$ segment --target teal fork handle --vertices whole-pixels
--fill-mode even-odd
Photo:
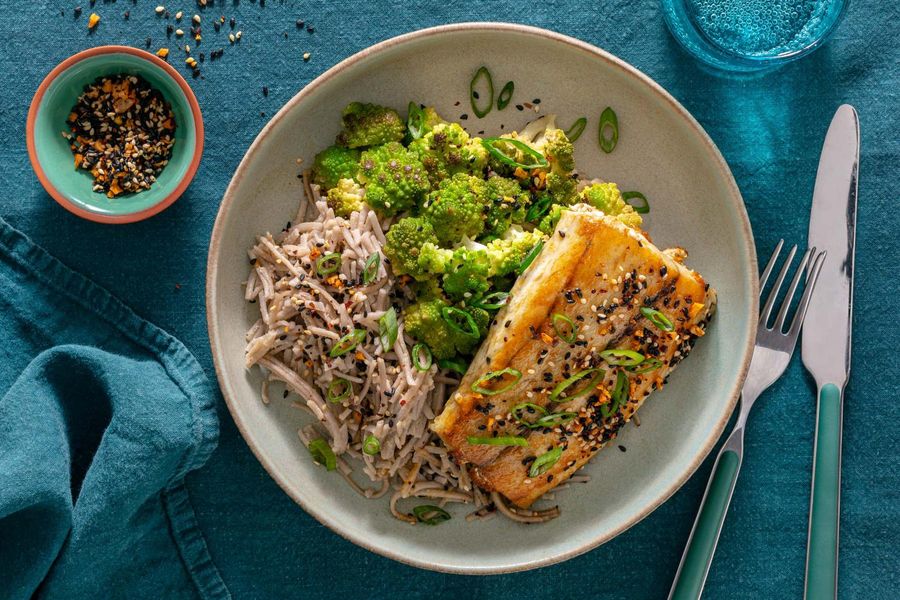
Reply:
[[[721,530],[729,507],[741,464],[741,456],[731,449],[724,449],[717,459],[685,552],[680,569],[669,596],[669,600],[695,600],[700,598]]]
[[[805,595],[806,600],[833,600],[836,596],[839,518],[842,402],[840,388],[830,383],[823,386],[819,391],[810,511],[809,533],[807,553]]]

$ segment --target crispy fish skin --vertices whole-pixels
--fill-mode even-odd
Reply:
[[[660,251],[643,234],[592,208],[581,206],[565,212],[555,232],[529,270],[515,283],[508,305],[498,313],[495,323],[460,385],[432,426],[453,454],[468,467],[473,480],[487,490],[499,492],[518,506],[527,507],[543,494],[566,480],[616,435],[652,391],[660,388],[673,367],[690,351],[696,338],[702,336],[715,304],[715,293],[699,275],[680,264],[685,252],[679,249]],[[513,407],[527,401],[551,413],[574,413],[578,416],[558,427],[529,429],[516,421],[511,414]],[[662,362],[658,368],[637,374],[605,361],[599,354],[607,348],[629,349]],[[522,377],[507,390],[490,396],[471,391],[489,373],[506,368],[521,372]],[[572,386],[571,391],[586,391],[577,398],[551,400],[552,391],[560,382],[587,369],[599,369]],[[528,447],[468,444],[468,437],[490,437],[500,435],[525,436]],[[528,476],[534,458],[561,447],[561,457],[540,476]],[[621,370],[628,378],[628,400],[606,416],[617,379]],[[558,313],[570,319],[578,327],[575,340],[564,330],[565,341],[554,328],[552,316]],[[673,331],[664,331],[640,311],[642,307],[657,309],[674,325]],[[602,377],[590,391],[582,386],[602,371]],[[536,413],[519,415],[531,420],[541,415]]]

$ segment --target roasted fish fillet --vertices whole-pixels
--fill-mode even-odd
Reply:
[[[655,389],[660,389],[673,368],[688,354],[697,338],[702,337],[715,304],[715,292],[698,274],[681,264],[686,254],[680,249],[660,251],[640,232],[584,204],[565,212],[553,235],[530,268],[520,277],[458,388],[432,426],[477,484],[489,491],[499,492],[517,506],[527,508],[540,496],[566,480],[609,442]]]

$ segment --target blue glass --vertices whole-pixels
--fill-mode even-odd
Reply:
[[[664,16],[671,33],[690,54],[714,68],[734,72],[751,72],[771,69],[810,53],[822,44],[835,29],[850,0],[661,0]]]

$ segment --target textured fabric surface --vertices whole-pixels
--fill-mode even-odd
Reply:
[[[61,265],[0,218],[0,357],[0,593],[0,598],[134,597],[133,592],[154,592],[168,598],[228,598],[228,593],[210,560],[184,485],[185,474],[203,465],[216,445],[218,426],[210,384],[195,358],[177,341],[137,316],[94,284]]]
[[[767,257],[780,237],[803,244],[819,151],[831,114],[842,101],[859,109],[863,143],[859,203],[854,362],[845,413],[840,589],[842,598],[900,598],[900,500],[896,438],[898,372],[892,350],[900,338],[892,308],[898,293],[898,196],[900,53],[900,10],[894,2],[855,0],[831,43],[812,55],[764,77],[737,82],[708,75],[682,52],[666,30],[656,0],[522,3],[504,1],[381,3],[221,0],[202,14],[235,16],[244,38],[233,48],[205,24],[203,48],[226,47],[222,60],[204,63],[203,79],[190,80],[205,113],[206,151],[196,179],[183,198],[161,215],[134,226],[110,227],[85,222],[64,212],[44,193],[26,162],[23,127],[29,100],[42,77],[61,59],[88,46],[117,42],[141,47],[149,35],[153,50],[165,41],[165,25],[152,11],[159,2],[96,2],[103,20],[94,35],[86,34],[87,3],[43,1],[19,3],[5,15],[7,36],[0,44],[3,65],[16,65],[0,90],[1,215],[75,268],[117,294],[138,313],[184,341],[212,377],[203,307],[206,248],[218,204],[237,162],[269,116],[315,76],[348,55],[394,35],[446,22],[504,20],[546,27],[591,42],[627,60],[663,85],[701,122],[728,160],[747,204],[760,256]],[[221,445],[205,468],[187,477],[187,488],[212,556],[233,596],[240,598],[605,598],[642,599],[665,597],[710,469],[709,460],[681,491],[649,517],[608,544],[564,564],[515,575],[474,578],[419,571],[359,549],[318,524],[284,495],[251,455],[220,400]],[[745,464],[708,583],[709,599],[799,598],[802,594],[814,417],[813,386],[797,357],[786,375],[757,404],[747,433]],[[298,17],[313,25],[314,34],[295,28]],[[76,3],[86,9],[78,21],[71,14]],[[172,64],[184,70],[182,55],[173,52]],[[535,64],[535,76],[540,77],[540,58],[523,57]]]

